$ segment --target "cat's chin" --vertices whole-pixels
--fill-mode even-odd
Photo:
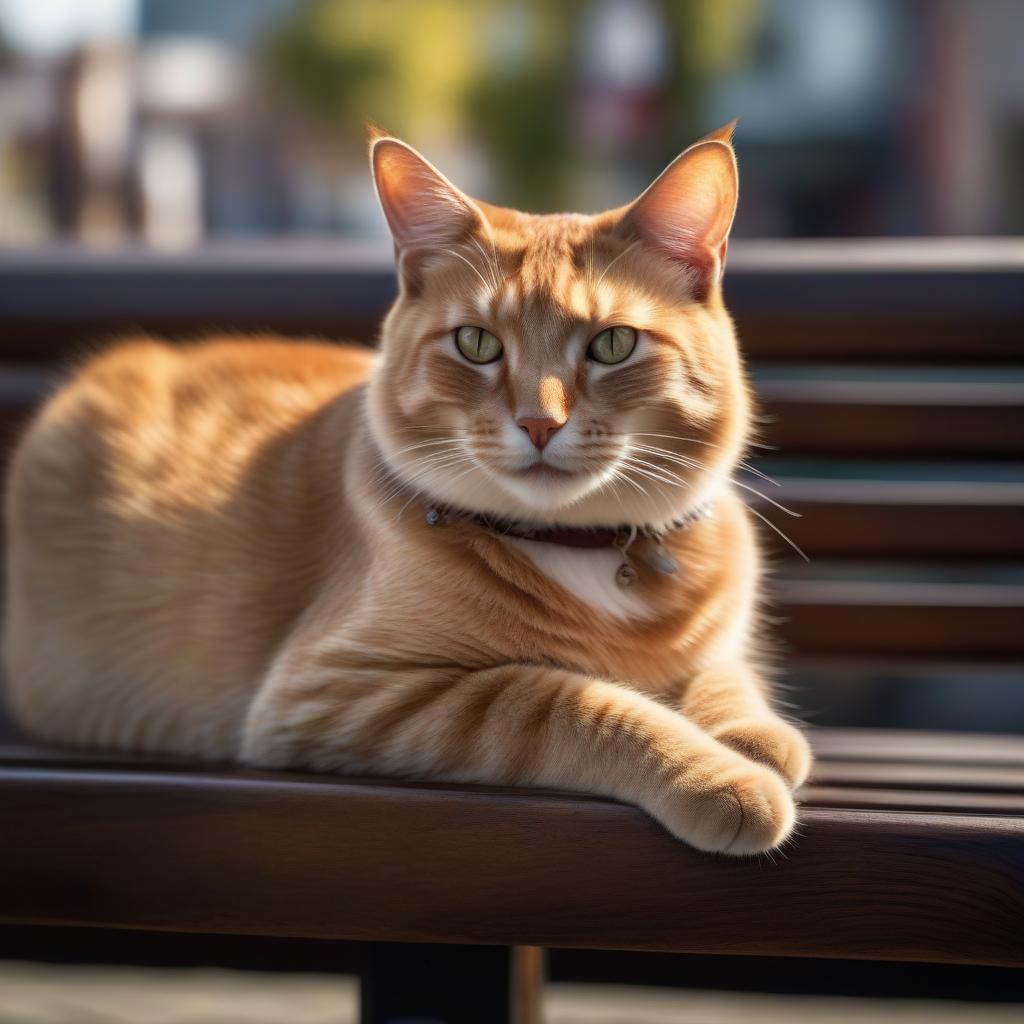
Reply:
[[[422,469],[414,460],[406,467],[396,458],[391,468],[397,479],[419,495],[423,506],[436,505],[494,518],[519,520],[538,524],[581,527],[632,524],[658,528],[668,525],[708,499],[712,478],[688,480],[685,486],[662,485],[657,488],[623,487],[614,463],[602,472],[564,469],[547,462],[538,462],[513,470],[477,462],[468,471],[461,466]]]
[[[587,507],[593,494],[601,488],[603,481],[590,474],[562,470],[546,465],[536,465],[525,471],[510,473],[478,468],[477,472],[446,478],[446,474],[422,474],[417,482],[425,501],[482,515],[537,522],[588,523],[597,521]]]
[[[629,523],[657,525],[670,522],[686,510],[683,492],[675,496],[676,500],[658,501],[630,492],[623,494],[609,487],[613,475],[563,471],[551,466],[535,466],[524,472],[513,473],[489,471],[479,476],[470,484],[467,478],[453,482],[449,488],[437,479],[432,490],[439,503],[483,515],[549,525],[578,526],[614,525]]]
[[[553,517],[566,510],[576,508],[601,485],[601,480],[591,474],[573,473],[539,462],[524,470],[513,474],[503,473],[496,482],[501,491],[515,504],[514,514],[523,517]]]

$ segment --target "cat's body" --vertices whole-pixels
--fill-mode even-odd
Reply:
[[[616,232],[623,210],[596,218],[532,218],[475,204],[471,233],[439,238],[440,213],[417,225],[406,200],[434,170],[391,139],[376,147],[378,187],[398,244],[404,291],[384,324],[382,353],[312,343],[224,339],[178,349],[143,340],[93,359],[41,412],[23,439],[12,465],[8,496],[9,574],[5,650],[12,708],[26,727],[55,740],[329,770],[409,773],[441,778],[574,787],[636,801],[695,846],[740,853],[769,848],[789,834],[794,814],[787,786],[801,782],[810,764],[804,740],[770,711],[753,650],[759,562],[753,530],[728,478],[748,429],[746,390],[721,294]],[[642,537],[625,551],[528,540],[488,526],[488,516],[565,529],[624,524],[656,530],[678,573],[657,572],[650,558],[657,541]],[[608,341],[597,354],[586,342],[607,322],[638,324]],[[636,575],[631,587],[615,583],[624,556]],[[452,194],[442,212],[459,219],[461,194]],[[434,504],[451,509],[436,526],[426,520]],[[466,357],[457,324],[473,322]]]
[[[245,713],[275,654],[333,572],[358,579],[367,573],[366,544],[355,510],[362,496],[345,486],[345,449],[317,443],[325,424],[353,436],[372,354],[369,350],[253,341],[221,340],[183,350],[148,341],[129,343],[95,359],[42,410],[14,456],[7,496],[10,533],[9,605],[4,646],[15,712],[36,732],[76,743],[174,751],[214,758],[238,757]]]

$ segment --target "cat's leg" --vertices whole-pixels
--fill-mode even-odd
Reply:
[[[755,670],[740,661],[707,669],[688,682],[679,703],[681,712],[717,740],[751,759],[770,766],[778,771],[794,789],[806,780],[812,765],[810,746],[803,734],[773,711],[766,697],[766,685]]]
[[[434,779],[569,788],[613,797],[642,806],[678,838],[704,850],[746,854],[770,849],[785,839],[794,824],[795,806],[784,783],[775,772],[723,746],[679,712],[633,690],[566,671],[534,665],[506,665],[476,672],[447,668],[368,672],[365,668],[280,674],[263,688],[247,720],[241,759],[265,767],[300,766],[332,771],[414,775]]]

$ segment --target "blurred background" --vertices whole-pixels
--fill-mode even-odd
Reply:
[[[739,115],[743,192],[737,236],[1014,235],[1024,229],[1024,64],[1019,53],[1024,17],[1018,0],[483,0],[0,0],[0,245],[28,245],[61,238],[100,247],[137,239],[165,248],[239,236],[380,235],[383,229],[366,176],[364,121],[373,120],[421,148],[470,193],[539,211],[605,208],[631,197],[681,149],[708,130]]]

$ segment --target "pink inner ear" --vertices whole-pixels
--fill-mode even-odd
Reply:
[[[398,140],[387,138],[376,141],[372,151],[373,171],[379,200],[398,248],[430,246],[454,241],[463,236],[480,218],[469,199],[414,150]]]
[[[706,287],[716,282],[724,265],[729,233],[735,212],[738,195],[738,185],[735,161],[731,148],[723,142],[713,140],[698,144],[679,156],[628,210],[624,219],[625,226],[645,243],[670,257],[696,269]]]

